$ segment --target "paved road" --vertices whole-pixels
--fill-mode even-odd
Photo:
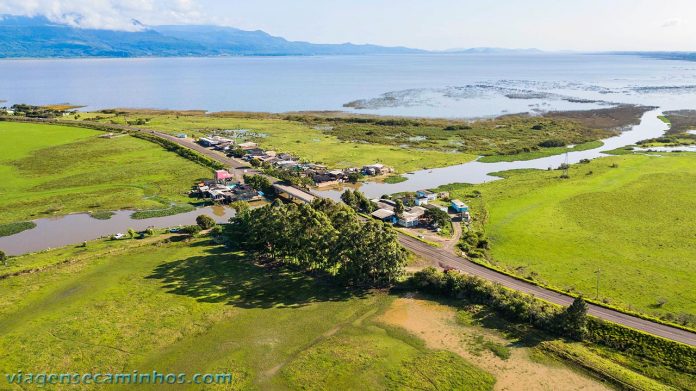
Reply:
[[[476,264],[442,249],[432,247],[418,240],[399,233],[399,239],[402,245],[416,254],[436,265],[458,269],[463,272],[497,283],[514,290],[526,293],[559,305],[571,305],[573,298],[503,274]],[[653,322],[596,305],[588,304],[590,314],[599,318],[626,326],[668,339],[676,341],[696,347],[696,334],[688,331]],[[180,139],[164,133],[123,126],[119,126],[118,128],[136,131],[148,132],[199,152],[229,167],[235,171],[247,168],[246,163],[226,156],[222,153],[205,148],[197,144],[190,139]]]
[[[406,248],[433,264],[457,269],[463,272],[483,278],[490,281],[498,283],[508,288],[529,294],[559,305],[571,305],[573,298],[503,274],[471,262],[442,249],[435,248],[408,236],[399,233],[399,240]],[[588,313],[599,318],[690,345],[696,346],[696,334],[688,331],[653,322],[603,307],[588,303]],[[236,170],[247,167],[246,163],[227,157],[221,153],[203,147],[188,139],[180,139],[163,133],[153,132],[154,134],[195,150]]]
[[[405,247],[421,257],[443,267],[455,268],[463,272],[483,278],[500,284],[511,289],[530,294],[553,303],[567,306],[572,303],[573,298],[511,277],[471,262],[439,248],[435,248],[413,238],[401,234],[399,240]],[[660,324],[588,303],[588,313],[599,318],[617,323],[662,337],[691,345],[696,347],[696,334],[688,331]]]

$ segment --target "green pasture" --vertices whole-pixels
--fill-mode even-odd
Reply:
[[[0,279],[0,372],[13,373],[20,369],[24,372],[133,372],[216,373],[233,373],[233,384],[218,389],[412,389],[428,387],[432,381],[441,389],[490,390],[495,379],[455,354],[427,349],[417,338],[375,322],[373,318],[387,308],[393,298],[383,293],[351,292],[333,287],[326,282],[287,270],[271,270],[255,264],[241,253],[230,252],[202,238],[187,242],[151,240],[102,241],[90,242],[85,249],[67,248],[41,254],[44,271]],[[30,256],[10,259],[15,268],[21,269],[37,262]],[[418,367],[426,369],[422,375],[412,370]]]
[[[692,323],[696,308],[696,232],[693,227],[696,217],[696,155],[684,153],[659,156],[627,155],[598,159],[586,164],[579,164],[571,166],[569,179],[560,179],[561,171],[526,170],[503,173],[506,179],[476,186],[466,185],[445,186],[452,192],[452,197],[462,198],[472,206],[476,225],[483,225],[491,241],[491,258],[517,274],[593,298],[597,295],[597,278],[599,274],[599,299],[611,304],[663,317],[672,321]]]
[[[0,224],[10,223],[76,212],[96,212],[123,209],[161,209],[163,200],[170,202],[188,202],[187,191],[196,179],[210,177],[209,170],[165,150],[154,144],[125,135],[117,135],[112,138],[100,138],[103,132],[74,127],[23,123],[0,122],[0,196]]]

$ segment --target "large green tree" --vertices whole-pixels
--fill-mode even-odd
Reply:
[[[373,286],[389,286],[402,274],[406,259],[406,251],[399,243],[395,232],[384,224],[373,220],[365,221],[348,206],[323,199],[306,205],[286,204],[277,201],[270,205],[255,209],[246,210],[232,218],[230,226],[227,232],[231,241],[243,249],[261,256],[270,256],[273,260],[298,266],[305,270],[321,270],[335,276],[348,285]]]

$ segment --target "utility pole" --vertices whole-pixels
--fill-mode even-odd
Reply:
[[[599,296],[599,292],[600,280],[601,269],[597,269],[594,273],[595,273],[597,277],[596,284],[596,298],[598,301]]]

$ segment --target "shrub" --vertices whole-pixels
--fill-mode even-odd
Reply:
[[[552,140],[547,140],[543,141],[538,144],[541,147],[545,148],[558,147],[562,147],[566,145],[565,141],[554,139],[550,139]]]
[[[180,232],[187,234],[191,236],[194,236],[201,232],[202,228],[198,225],[190,225],[182,228],[181,228]]]
[[[210,217],[206,215],[200,215],[196,218],[196,222],[199,227],[203,230],[205,230],[213,228],[216,224],[215,220]]]

